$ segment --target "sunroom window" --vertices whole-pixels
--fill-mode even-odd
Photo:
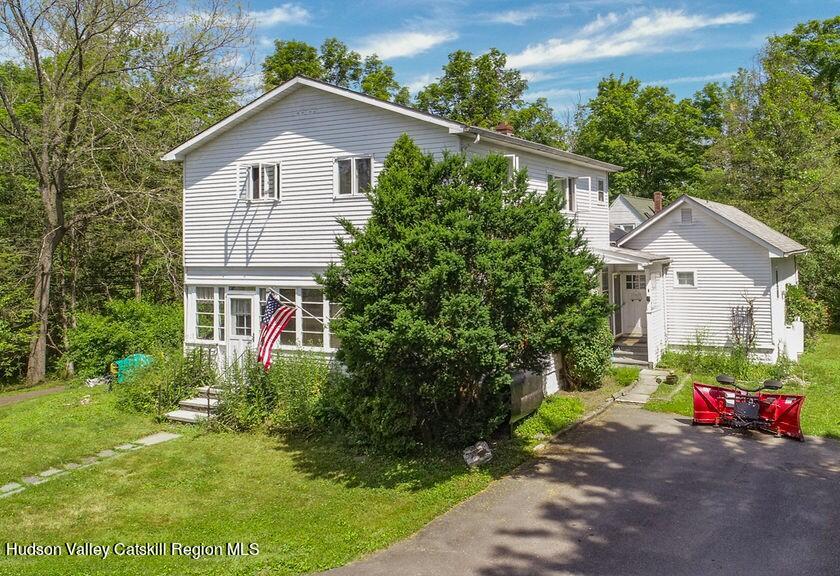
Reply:
[[[213,341],[211,340],[224,340],[225,336],[225,288],[195,287],[195,336],[197,340]]]

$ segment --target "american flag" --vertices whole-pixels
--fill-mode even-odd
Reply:
[[[265,370],[268,370],[272,361],[271,352],[274,345],[289,322],[295,313],[295,308],[281,304],[279,300],[271,293],[269,293],[266,300],[264,311],[261,317],[261,322],[260,337],[258,349],[258,359],[264,366]]]

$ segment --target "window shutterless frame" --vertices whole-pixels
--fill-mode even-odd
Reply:
[[[257,163],[242,163],[237,166],[237,196],[248,201],[268,201],[277,202],[281,200],[281,177],[282,171],[280,162],[259,162]]]
[[[697,288],[697,272],[694,270],[687,270],[683,269],[681,270],[674,270],[674,284],[675,288],[683,289],[688,288]]]
[[[566,207],[563,209],[568,212],[575,212],[576,208],[576,197],[575,193],[576,183],[576,178],[552,173],[548,172],[546,176],[547,185],[550,185],[554,181],[559,188],[559,191],[564,194],[566,201]]]
[[[333,164],[333,199],[364,197],[365,189],[374,186],[374,155],[361,155],[335,158]]]

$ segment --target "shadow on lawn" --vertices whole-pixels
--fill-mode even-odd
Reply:
[[[411,456],[400,457],[377,454],[360,454],[339,439],[311,439],[290,438],[283,440],[283,448],[290,453],[297,471],[312,479],[326,479],[350,487],[381,488],[402,488],[413,491],[431,488],[458,476],[473,474],[467,468],[459,451],[441,451]],[[501,477],[529,458],[529,454],[523,445],[513,440],[502,440],[493,444],[494,459],[479,471],[490,474],[493,478]]]

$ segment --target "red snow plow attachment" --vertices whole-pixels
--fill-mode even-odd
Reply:
[[[758,389],[748,389],[738,386],[733,378],[721,374],[717,379],[719,383],[734,385],[736,390],[694,382],[693,387],[693,404],[694,410],[693,423],[698,424],[713,424],[737,428],[756,429],[802,440],[804,439],[800,425],[800,414],[805,396],[759,392],[764,389],[777,390],[782,386],[776,381],[767,381]]]

